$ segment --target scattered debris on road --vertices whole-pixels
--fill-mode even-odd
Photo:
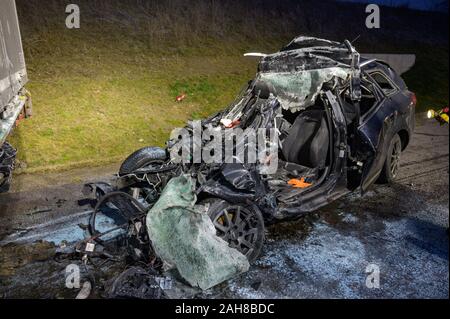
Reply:
[[[155,271],[149,271],[139,267],[134,266],[129,268],[114,278],[109,281],[113,283],[111,285],[107,290],[107,294],[109,298],[120,299],[165,299],[167,297],[163,289],[157,281],[157,275]]]

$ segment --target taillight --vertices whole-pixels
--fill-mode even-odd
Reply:
[[[416,104],[417,106],[417,98],[415,93],[412,93],[411,100],[411,102],[415,108]]]

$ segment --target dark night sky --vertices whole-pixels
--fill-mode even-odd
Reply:
[[[390,6],[407,6],[412,9],[424,10],[441,11],[448,11],[448,6],[449,0],[341,0],[339,1],[348,2],[373,3]]]

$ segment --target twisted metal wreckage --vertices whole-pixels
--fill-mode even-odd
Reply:
[[[365,190],[374,179],[372,171],[378,157],[384,156],[387,147],[375,148],[369,134],[358,134],[364,138],[357,138],[361,114],[362,89],[370,76],[363,68],[374,64],[375,60],[363,60],[348,40],[343,43],[308,37],[298,37],[280,51],[271,55],[254,54],[262,57],[255,77],[228,108],[201,122],[202,129],[216,128],[222,132],[220,139],[229,139],[233,128],[239,127],[245,136],[256,129],[275,130],[277,136],[266,140],[271,150],[277,150],[277,169],[269,175],[261,171],[262,163],[275,154],[269,154],[255,162],[213,163],[178,162],[173,160],[182,149],[194,151],[195,145],[176,136],[169,140],[166,148],[147,147],[135,152],[122,164],[116,180],[111,184],[102,182],[85,184],[85,193],[95,197],[97,202],[90,220],[89,230],[92,236],[81,243],[78,248],[85,258],[97,252],[111,251],[109,244],[119,238],[127,243],[127,255],[156,267],[176,268],[183,279],[193,286],[206,289],[247,270],[260,253],[264,239],[264,224],[300,217],[355,189]],[[410,116],[391,127],[383,127],[381,131],[398,130],[409,125]],[[247,151],[251,146],[248,142],[251,138],[245,139],[233,149]],[[104,229],[106,219],[113,220],[116,227]],[[191,121],[184,129],[194,135],[194,125]],[[201,139],[202,147],[208,148],[211,137]]]

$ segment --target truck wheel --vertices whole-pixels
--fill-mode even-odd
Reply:
[[[402,146],[401,139],[397,133],[391,140],[387,153],[385,162],[381,173],[378,179],[378,182],[384,184],[390,183],[394,181],[398,174],[399,169],[400,165],[400,159],[402,150]]]
[[[167,155],[165,150],[161,148],[157,147],[145,147],[138,150],[131,154],[122,164],[119,170],[119,176],[127,175],[138,169],[146,166],[152,163],[156,163],[161,164],[167,160]]]
[[[10,182],[9,180],[4,178],[3,173],[0,172],[0,193],[5,193],[9,191],[10,187]]]
[[[7,141],[0,147],[0,193],[8,192],[10,188],[10,185],[12,177],[12,172],[14,168],[15,163],[16,151]]]
[[[264,241],[264,220],[258,208],[253,205],[240,204],[232,204],[220,199],[210,199],[206,201],[209,205],[208,213],[216,229],[216,234],[227,242],[231,248],[234,248],[246,256],[249,262],[253,262],[260,254]]]

